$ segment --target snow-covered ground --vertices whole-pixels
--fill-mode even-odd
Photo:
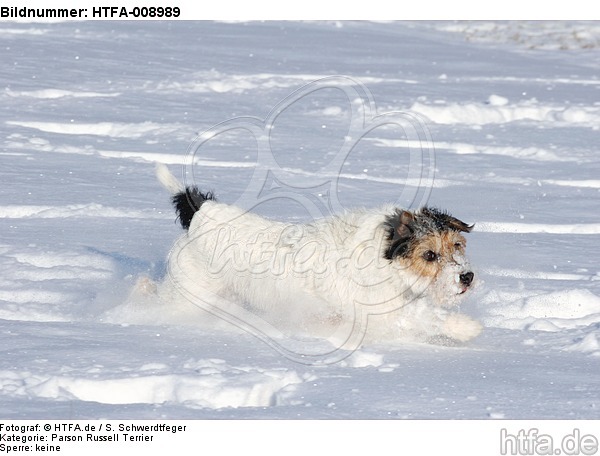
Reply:
[[[600,411],[600,161],[597,148],[600,131],[600,26],[596,23],[318,23],[96,22],[24,23],[2,22],[0,26],[0,161],[0,406],[2,418],[512,418],[598,418]],[[220,122],[246,115],[265,119],[275,106],[286,106],[269,126],[271,162],[265,162],[254,139],[243,131],[226,131],[202,145],[193,168],[195,180],[227,202],[242,201],[258,177],[274,188],[265,170],[277,166],[278,178],[299,192],[312,187],[316,196],[345,208],[424,198],[475,225],[468,248],[480,282],[461,309],[485,323],[484,334],[463,347],[446,347],[418,344],[369,344],[330,365],[302,364],[249,333],[174,323],[171,315],[156,315],[144,323],[119,307],[139,276],[163,277],[169,250],[180,233],[167,195],[154,178],[154,163],[167,163],[175,173],[188,162],[188,148],[197,134]],[[435,150],[435,161],[422,164],[426,178],[434,168],[436,177],[415,183],[406,146],[415,144],[384,129],[372,131],[345,155],[337,171],[330,166],[348,134],[353,102],[344,83],[280,105],[291,93],[314,80],[333,75],[348,76],[368,87],[380,115],[391,111],[425,115]],[[259,212],[281,220],[303,220],[313,213],[290,199],[276,198],[260,205]]]

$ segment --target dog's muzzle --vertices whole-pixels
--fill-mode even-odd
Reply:
[[[466,292],[467,290],[471,285],[473,281],[474,277],[474,273],[470,271],[459,275],[459,279],[460,283],[464,286],[462,293]]]

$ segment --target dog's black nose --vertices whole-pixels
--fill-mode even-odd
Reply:
[[[472,282],[474,277],[474,273],[472,272],[468,272],[463,274],[462,274],[459,276],[460,280],[461,283],[466,286],[470,286]]]

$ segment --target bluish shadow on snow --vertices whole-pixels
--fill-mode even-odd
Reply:
[[[164,260],[157,262],[149,261],[129,256],[119,252],[112,252],[104,251],[95,247],[87,247],[86,250],[92,253],[101,255],[109,259],[114,263],[115,267],[114,271],[116,278],[124,278],[130,276],[135,276],[143,274],[154,280],[160,280],[166,275],[166,263]]]

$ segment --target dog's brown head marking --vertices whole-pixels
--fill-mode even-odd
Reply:
[[[473,227],[443,211],[433,208],[425,207],[414,212],[398,209],[392,214],[386,217],[385,226],[387,233],[387,244],[383,253],[384,257],[390,261],[399,260],[402,265],[418,276],[433,278],[437,277],[444,267],[449,264],[466,266],[465,257],[466,240],[461,233],[469,233]],[[458,279],[464,292],[471,285],[474,275],[470,270],[466,269],[458,273]]]
[[[434,208],[424,207],[414,212],[398,209],[393,214],[386,216],[385,225],[388,232],[388,245],[384,252],[384,257],[389,260],[399,257],[408,258],[416,248],[418,244],[426,244],[425,240],[433,235],[440,235],[444,233],[454,233],[458,236],[452,236],[457,248],[465,249],[466,241],[459,233],[463,232],[470,233],[473,227],[443,211]],[[424,259],[433,262],[440,253],[433,249],[424,252]]]

